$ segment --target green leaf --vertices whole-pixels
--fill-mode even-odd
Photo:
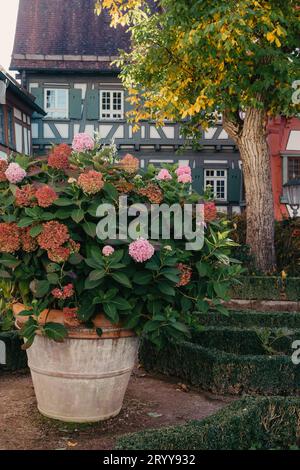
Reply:
[[[72,200],[65,198],[61,198],[61,197],[55,201],[54,204],[55,205],[61,207],[65,207],[70,206],[75,204],[76,203]]]
[[[136,284],[141,285],[146,285],[150,284],[153,279],[153,274],[148,272],[136,272],[133,278],[133,282]]]
[[[123,273],[111,273],[111,277],[120,284],[128,288],[132,288],[132,285],[128,277],[128,276]]]
[[[50,289],[50,285],[49,281],[45,280],[41,280],[43,281],[36,281],[35,284],[35,288],[34,293],[36,298],[41,298],[48,294],[48,293]]]
[[[86,260],[85,258],[85,263],[90,267],[95,269],[99,269],[100,266],[101,268],[101,264],[97,261],[95,261],[95,260],[91,258],[87,258]]]
[[[93,270],[89,275],[89,280],[93,281],[97,281],[103,279],[105,277],[106,273],[104,270]]]
[[[209,275],[209,268],[208,264],[200,261],[196,264],[196,267],[200,276],[203,277],[205,277]]]
[[[12,277],[10,273],[4,270],[0,270],[0,279],[11,279]]]
[[[61,266],[59,264],[53,263],[49,263],[46,268],[47,272],[50,273],[59,272],[61,270]]]
[[[103,189],[105,193],[108,198],[114,200],[112,201],[116,201],[118,198],[118,192],[115,187],[111,184],[106,182]]]
[[[226,295],[228,290],[228,285],[226,284],[222,284],[219,282],[214,282],[213,285],[214,290],[218,297],[219,297],[222,299],[227,296]]]
[[[160,267],[160,266],[157,260],[154,259],[150,261],[145,265],[146,269],[148,269],[152,271],[158,271]]]
[[[223,305],[219,304],[220,305],[216,305],[215,308],[218,312],[226,316],[229,316],[229,312]]]
[[[183,312],[187,312],[191,310],[193,306],[193,304],[192,300],[187,298],[183,296],[181,298],[181,305]]]
[[[208,302],[204,300],[198,299],[196,305],[197,309],[201,312],[206,313],[208,312],[209,308],[210,307]]]
[[[119,315],[118,315],[116,307],[110,303],[108,303],[103,305],[103,308],[106,315],[112,323],[118,323],[119,319]]]
[[[22,328],[20,332],[21,336],[26,339],[26,342],[22,349],[27,349],[32,345],[37,332],[39,328],[38,321],[31,316]]]
[[[163,324],[159,321],[154,321],[150,320],[145,324],[143,329],[144,333],[149,333],[158,330],[162,325]]]
[[[41,233],[43,229],[42,225],[38,225],[36,226],[31,228],[30,232],[30,236],[32,237],[36,237],[37,236]]]
[[[0,262],[3,266],[14,269],[20,265],[22,261],[20,260],[19,260],[13,256],[8,254],[4,254],[0,260]]]
[[[50,212],[46,212],[41,215],[40,219],[44,221],[49,221],[55,219],[55,215]]]
[[[103,333],[103,330],[100,328],[96,328],[96,332],[99,337],[102,337]]]
[[[58,323],[51,322],[47,323],[46,323],[43,329],[44,334],[49,338],[55,341],[56,342],[63,342],[66,337],[68,336],[68,332],[64,325]]]
[[[34,222],[34,219],[28,217],[24,217],[26,218],[23,218],[19,221],[18,226],[19,228],[23,228],[28,227]]]
[[[166,295],[175,296],[175,291],[174,287],[173,287],[168,284],[163,282],[159,282],[157,285],[157,286],[160,291],[161,292]]]
[[[177,284],[179,281],[179,273],[177,274],[168,273],[164,273],[163,276],[167,279],[174,283],[175,284]]]
[[[78,208],[76,209],[74,209],[71,214],[71,218],[72,218],[74,222],[79,223],[84,219],[85,213],[82,209]]]
[[[131,310],[132,307],[130,303],[125,299],[120,297],[117,297],[110,301],[117,309],[122,311]]]
[[[91,237],[94,238],[96,237],[96,229],[97,225],[93,223],[89,222],[85,222],[82,227],[86,234]]]
[[[86,279],[85,282],[84,287],[86,290],[90,290],[94,289],[102,284],[103,280],[103,277],[102,279],[94,281],[90,280],[91,279]]]
[[[99,246],[92,246],[90,249],[90,255],[93,259],[93,260],[97,262],[98,266],[100,265],[104,265],[103,256],[101,252],[101,250]]]
[[[124,254],[124,250],[118,250],[114,252],[109,258],[110,263],[115,264],[119,263],[123,258]]]
[[[57,285],[59,282],[59,276],[55,273],[49,273],[47,276],[47,280],[48,280],[50,284],[55,285]]]
[[[187,335],[191,334],[189,328],[184,324],[179,322],[175,322],[171,324],[172,328],[173,328]]]
[[[62,220],[68,219],[71,215],[73,211],[73,209],[71,208],[61,208],[55,212],[55,218]]]
[[[81,321],[85,322],[89,321],[92,317],[95,311],[95,307],[89,297],[86,297],[82,302],[78,310],[78,317]]]
[[[72,253],[69,258],[68,261],[71,265],[77,265],[81,263],[83,259],[83,256],[78,253]]]

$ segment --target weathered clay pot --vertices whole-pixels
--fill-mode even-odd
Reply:
[[[94,322],[95,328],[102,328],[103,334],[100,338],[94,329],[87,329],[83,327],[68,328],[68,336],[63,343],[58,343],[38,334],[32,346],[27,350],[28,362],[30,368],[39,410],[44,416],[67,422],[97,422],[117,415],[120,411],[133,367],[137,356],[138,346],[138,339],[132,331],[126,330],[119,325],[113,325],[102,315],[98,315]],[[41,325],[47,322],[64,323],[64,316],[62,311],[51,310],[42,313],[39,320]],[[16,319],[16,324],[20,329],[26,321],[26,317],[17,316],[26,308],[20,304],[14,304],[13,309]]]

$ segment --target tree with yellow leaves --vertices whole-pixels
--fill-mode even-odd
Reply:
[[[274,232],[274,214],[270,162],[266,134],[267,117],[282,114],[289,116],[299,112],[299,105],[292,102],[293,82],[300,77],[300,15],[299,2],[292,0],[145,0],[98,0],[95,7],[99,14],[104,7],[110,12],[113,26],[120,24],[128,26],[132,36],[132,50],[128,53],[122,53],[119,63],[122,71],[121,76],[125,87],[129,90],[130,100],[134,108],[133,115],[137,122],[143,119],[155,119],[159,124],[166,120],[184,121],[188,132],[196,137],[200,127],[205,128],[214,124],[220,112],[223,116],[223,126],[239,148],[243,164],[247,209],[247,241],[256,260],[257,267],[267,273],[275,268]]]

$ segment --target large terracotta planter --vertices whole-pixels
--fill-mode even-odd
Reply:
[[[126,330],[120,326],[114,326],[102,315],[98,315],[93,324],[104,331],[100,338],[94,329],[88,329],[81,327],[68,328],[68,336],[63,343],[57,343],[38,334],[32,346],[27,350],[28,364],[30,368],[39,410],[44,416],[67,422],[97,422],[117,415],[120,411],[133,367],[137,356],[138,346],[138,339],[132,331]],[[63,323],[64,319],[62,311],[44,311],[39,318],[42,325],[46,321]],[[20,328],[27,318],[17,316],[26,308],[20,304],[15,304],[13,308],[16,319],[16,325]]]

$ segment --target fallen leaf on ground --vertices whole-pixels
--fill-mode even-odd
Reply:
[[[76,442],[74,442],[68,441],[67,445],[69,446],[67,447],[75,447],[79,444]]]
[[[175,390],[180,391],[187,393],[191,390],[189,388],[186,384],[180,383],[178,383],[177,386],[178,388]]]
[[[151,412],[147,413],[147,415],[153,418],[158,418],[163,416],[164,415],[154,412]]]

